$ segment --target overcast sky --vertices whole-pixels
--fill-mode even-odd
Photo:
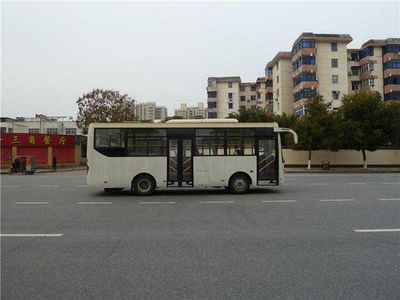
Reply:
[[[2,85],[1,116],[32,116],[38,113],[62,116],[76,116],[77,108],[75,103],[79,96],[95,88],[114,89],[126,94],[139,101],[154,101],[167,107],[170,116],[182,101],[192,105],[198,102],[206,102],[206,85],[208,76],[241,76],[242,81],[253,81],[259,76],[263,76],[266,63],[279,51],[291,50],[292,43],[302,32],[351,34],[353,41],[348,47],[357,48],[370,38],[400,37],[399,2],[380,2],[265,2],[243,3],[238,2],[174,3],[141,3],[81,2],[59,3],[46,2],[36,3],[2,3],[1,34]]]

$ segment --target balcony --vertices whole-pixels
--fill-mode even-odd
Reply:
[[[359,76],[360,80],[363,80],[371,78],[376,79],[377,77],[378,76],[374,75],[373,74],[374,71],[368,71],[361,73]]]
[[[383,63],[387,63],[385,62],[390,61],[396,59],[398,59],[396,60],[400,59],[400,53],[387,53],[383,55]]]
[[[304,56],[315,56],[317,53],[317,49],[315,48],[303,48],[301,49],[293,55],[292,60],[292,62],[295,62],[299,57]]]
[[[266,93],[273,93],[273,87],[267,87],[266,89]]]
[[[384,92],[385,94],[393,92],[400,92],[400,84],[388,84],[390,85],[385,85],[384,88]]]
[[[378,61],[373,59],[371,59],[371,56],[367,56],[365,57],[359,61],[359,65],[360,67],[368,63],[369,64],[377,64]]]
[[[295,110],[300,108],[307,104],[307,98],[304,98],[300,99],[301,100],[295,102],[293,106]]]
[[[300,83],[293,88],[293,94],[294,94],[298,92],[303,89],[307,88],[312,89],[317,89],[318,87],[318,81],[304,81]]]
[[[292,73],[293,78],[297,77],[300,73],[304,72],[305,73],[315,73],[317,70],[317,65],[310,65],[304,64]]]
[[[393,76],[400,76],[400,69],[387,69],[385,70],[384,71],[384,78],[390,77]]]
[[[212,98],[208,98],[207,102],[217,102],[217,98],[213,98],[215,97]]]
[[[217,112],[217,108],[208,108],[208,112]]]

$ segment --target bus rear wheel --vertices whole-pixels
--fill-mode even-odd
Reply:
[[[133,191],[138,195],[146,196],[144,195],[150,195],[154,192],[156,185],[154,178],[152,176],[145,174],[136,177],[133,182]]]
[[[236,194],[241,194],[245,193],[249,190],[250,184],[250,182],[247,176],[243,174],[236,174],[230,179],[228,188],[231,193]]]

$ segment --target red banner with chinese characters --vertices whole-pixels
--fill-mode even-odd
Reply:
[[[15,133],[2,133],[0,137],[0,142],[1,146],[8,146],[27,147],[25,146],[34,147],[58,147],[62,148],[67,147],[75,147],[75,135],[42,134]]]

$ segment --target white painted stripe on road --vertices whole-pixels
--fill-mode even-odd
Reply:
[[[63,236],[63,234],[0,234],[0,237],[59,237]]]
[[[260,202],[267,203],[292,203],[297,201],[295,200],[265,200]]]
[[[77,187],[88,187],[88,185],[77,185]]]
[[[310,183],[307,185],[318,185],[316,186],[323,185],[328,185],[328,183]]]
[[[40,204],[38,205],[43,204],[48,204],[48,202],[16,202],[17,205],[22,205],[26,204],[29,205],[33,205]]]
[[[379,232],[400,232],[400,229],[354,229],[355,232],[362,233]]]
[[[389,185],[399,185],[400,183],[400,182],[385,182],[382,184]]]
[[[79,205],[88,205],[103,204],[112,204],[112,202],[78,202]]]
[[[323,202],[343,202],[354,201],[354,199],[323,199],[319,201]]]
[[[140,202],[140,204],[150,205],[155,204],[174,204],[177,202]]]
[[[353,185],[364,185],[367,183],[363,182],[349,182],[346,184]]]
[[[200,203],[205,204],[223,204],[234,203],[234,201],[200,201]]]
[[[380,201],[400,201],[400,198],[379,198],[381,199],[377,199]]]
[[[3,185],[0,187],[5,188],[16,188],[21,186],[19,185]]]
[[[59,185],[38,185],[38,187],[48,188],[59,187]]]

